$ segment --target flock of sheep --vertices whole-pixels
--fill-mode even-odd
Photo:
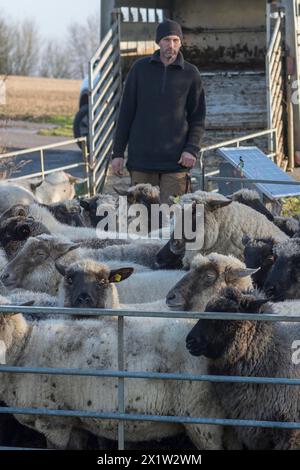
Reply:
[[[201,312],[263,312],[293,315],[300,313],[300,244],[298,220],[275,217],[264,207],[254,191],[242,190],[227,198],[219,194],[198,191],[182,196],[178,203],[182,211],[187,203],[194,218],[197,204],[204,206],[204,235],[201,246],[192,251],[184,236],[179,240],[172,235],[168,239],[114,239],[105,233],[99,239],[96,229],[100,207],[117,209],[118,197],[99,195],[92,198],[74,199],[74,179],[61,171],[40,183],[30,181],[22,186],[11,181],[0,183],[0,305],[32,304],[37,307],[34,315],[0,314],[0,343],[5,347],[5,363],[17,366],[81,368],[117,370],[117,317],[92,317],[40,314],[38,306],[119,309],[146,311],[170,311],[170,318],[126,317],[124,345],[125,370],[175,373],[300,378],[300,374],[292,360],[292,342],[300,338],[299,323],[223,320],[208,320],[172,319],[172,311]],[[222,383],[128,379],[125,388],[126,412],[152,415],[189,416],[210,418],[257,419],[268,421],[300,421],[300,394],[298,386],[264,384]],[[2,373],[0,385],[0,400],[7,406],[118,412],[118,379],[103,377],[53,376]],[[217,425],[182,424],[130,421],[124,423],[127,444],[175,436],[184,431],[198,449],[300,449],[299,430],[245,427],[227,428]],[[86,448],[89,435],[97,437],[97,447],[105,448],[105,439],[116,440],[118,423],[114,420],[55,416],[15,415],[18,422],[42,434],[51,448]],[[158,189],[149,185],[137,185],[126,191],[128,205],[139,203],[149,208],[160,202]],[[0,421],[0,438],[6,434],[5,421]]]

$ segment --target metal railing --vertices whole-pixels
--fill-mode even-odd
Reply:
[[[63,171],[83,167],[85,175],[85,179],[87,187],[86,195],[90,195],[90,185],[89,187],[90,179],[89,177],[90,173],[88,155],[87,140],[85,136],[80,138],[72,139],[57,143],[22,150],[11,152],[5,153],[0,155],[0,161],[6,159],[16,158],[20,156],[28,155],[34,153],[39,153],[40,157],[40,166],[41,170],[37,172],[28,174],[21,176],[8,178],[12,181],[15,181],[37,177],[42,177],[43,180],[47,174],[55,173],[59,171]],[[75,163],[67,165],[62,165],[50,170],[45,170],[45,160],[46,156],[45,153],[47,150],[51,150],[67,146],[74,144],[75,143],[80,143],[82,151],[82,162]]]
[[[118,420],[119,424],[118,439],[118,450],[124,450],[124,421],[146,421],[166,423],[193,424],[206,424],[228,426],[248,426],[268,428],[291,429],[300,429],[300,422],[273,421],[211,418],[203,417],[154,415],[135,413],[125,413],[125,392],[124,379],[176,380],[185,381],[236,383],[249,383],[300,386],[300,379],[280,377],[264,377],[201,375],[183,373],[167,373],[136,371],[124,371],[124,317],[138,317],[194,319],[250,321],[285,322],[300,322],[300,314],[291,316],[265,313],[261,314],[228,313],[170,312],[154,312],[100,309],[82,309],[69,308],[0,306],[0,314],[7,314],[16,312],[33,314],[37,312],[47,314],[52,314],[100,316],[118,316],[118,370],[73,369],[61,368],[33,367],[18,367],[7,365],[0,365],[0,373],[27,374],[39,374],[68,376],[113,377],[118,379],[118,412],[99,412],[83,410],[76,410],[14,407],[0,407],[0,414],[11,414],[55,416]]]
[[[271,145],[270,149],[274,149],[266,156],[273,160],[276,154],[276,129],[270,129],[261,131],[249,134],[236,138],[228,140],[212,145],[202,147],[200,153],[200,172],[194,171],[192,173],[194,178],[198,179],[201,190],[206,190],[206,181],[211,179],[211,181],[220,179],[222,177],[216,177],[215,175],[219,174],[219,170],[215,170],[212,172],[206,173],[204,158],[206,152],[214,150],[231,145],[236,145],[237,149],[239,147],[241,142],[252,140],[258,137],[270,136]],[[235,182],[239,179],[234,178]],[[246,182],[246,180],[244,179],[241,181]],[[271,183],[268,179],[266,182]],[[223,178],[226,179],[230,180],[230,178]],[[251,182],[255,182],[252,179]],[[265,180],[259,182],[265,182]]]
[[[277,133],[276,140],[277,151],[275,160],[278,165],[282,165],[285,159],[286,151],[286,134],[285,130],[286,110],[285,104],[286,100],[284,69],[284,15],[281,11],[276,12],[277,18],[273,27],[272,23],[271,6],[269,3],[267,6],[267,42],[266,65],[267,102],[268,128],[276,128]]]
[[[116,122],[121,93],[121,75],[120,52],[120,11],[118,10],[112,14],[112,25],[89,63],[89,160],[91,172],[90,175],[90,187],[93,195],[97,192],[101,192],[104,186],[112,149],[114,130]]]

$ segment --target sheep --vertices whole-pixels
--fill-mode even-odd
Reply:
[[[25,288],[34,291],[46,292],[50,295],[56,296],[57,295],[61,278],[55,267],[55,260],[61,257],[67,263],[91,256],[95,259],[99,250],[91,250],[81,249],[79,244],[72,243],[62,237],[55,237],[43,234],[36,237],[29,237],[20,251],[5,267],[0,276],[0,280],[7,288]],[[156,300],[163,297],[170,287],[173,281],[176,282],[181,274],[180,272],[169,272],[167,277],[164,272],[156,272],[156,277],[150,276],[139,277],[138,287],[135,292],[131,287],[135,286],[133,282],[121,289],[121,297],[122,301],[134,302],[144,298],[145,292],[149,292],[149,298]],[[131,263],[135,270],[140,272],[150,270],[146,267],[132,262]],[[121,263],[121,261],[112,260],[108,261],[111,268]],[[154,283],[153,289],[148,284]]]
[[[246,268],[244,263],[231,255],[227,256],[216,253],[212,253],[205,256],[199,254],[193,259],[190,271],[182,277],[182,278],[169,292],[166,298],[166,302],[169,308],[173,310],[192,311],[203,311],[209,300],[221,289],[227,286],[235,286],[244,289],[252,288],[251,276],[258,270]]]
[[[141,239],[136,241],[133,243],[124,244],[117,246],[109,246],[104,248],[100,250],[94,251],[92,255],[93,259],[100,261],[112,261],[110,260],[129,261],[134,262],[141,265],[146,266],[152,269],[157,269],[156,255],[160,249],[163,245],[163,242],[160,240],[150,240]]]
[[[2,221],[0,217],[0,242],[9,260],[13,258],[18,253],[25,243],[28,238],[43,234],[50,234],[49,230],[40,222],[36,221],[33,219],[20,216],[3,219]]]
[[[252,288],[251,275],[255,270],[245,268],[244,264],[233,257],[216,254],[212,254],[206,257],[199,255],[195,258],[191,272],[183,276],[182,272],[178,271],[173,274],[174,278],[171,284],[178,283],[168,292],[166,300],[168,307],[172,309],[193,310],[203,310],[211,297],[221,288],[228,285],[234,285],[244,288]],[[132,275],[133,267],[125,267],[118,269],[112,269],[103,263],[97,263],[91,260],[79,260],[65,267],[59,259],[56,263],[56,267],[65,280],[60,285],[59,300],[61,306],[70,307],[79,307],[84,305],[90,308],[128,308],[129,300],[119,299],[121,285],[130,285],[127,278]],[[144,281],[145,288],[144,299],[135,299],[136,305],[130,304],[130,308],[135,309],[139,308],[145,310],[166,310],[166,302],[162,299],[166,275],[164,274],[160,283],[161,287],[160,294],[155,304],[149,304],[150,290],[155,287],[151,284],[149,289]],[[140,273],[131,277],[133,288],[138,292],[142,290],[139,286],[141,276],[146,277],[150,274],[162,274],[158,273]],[[116,282],[117,290],[113,290],[108,281]]]
[[[296,299],[300,298],[300,238],[293,238],[275,245],[273,252],[274,253],[275,261],[272,268],[269,273],[263,288],[269,299],[275,301],[280,301],[288,299]]]
[[[44,292],[54,296],[57,294],[60,280],[58,275],[55,276],[56,271],[54,265],[55,259],[64,256],[71,251],[79,247],[78,245],[70,242],[62,237],[58,239],[49,235],[42,234],[36,237],[29,237],[25,244],[19,252],[6,266],[0,276],[0,280],[7,288],[25,288],[34,291]]]
[[[29,205],[19,204],[9,207],[2,215],[0,219],[0,223],[4,220],[8,218],[20,216],[27,217],[33,217],[37,221],[42,223],[50,233],[67,237],[71,240],[93,238],[95,239],[100,233],[93,228],[85,227],[72,227],[68,225],[60,223],[49,211],[47,208],[42,206],[37,203],[33,203]]]
[[[275,216],[273,221],[276,226],[290,237],[292,237],[296,235],[299,231],[300,230],[299,221],[291,217],[287,217]]]
[[[229,196],[226,196],[226,198],[240,203],[248,206],[266,216],[268,220],[274,222],[274,217],[272,213],[266,208],[262,202],[258,192],[254,190],[246,189],[248,188],[243,188]]]
[[[6,218],[5,213],[4,216],[0,218],[0,241],[9,259],[12,259],[20,250],[24,245],[28,238],[43,234],[51,234],[44,224],[30,217],[19,215],[15,217]],[[115,239],[88,238],[90,239],[78,239],[77,243],[82,247],[89,249],[102,249],[108,246],[117,245],[123,245],[131,243],[130,240]],[[25,214],[27,213],[21,207],[17,206],[14,211],[14,213]]]
[[[273,249],[276,241],[272,238],[256,238],[252,240],[248,237],[244,236],[242,240],[245,247],[244,250],[244,255],[245,263],[248,268],[261,268],[252,276],[253,282],[255,287],[262,289],[275,260]]]
[[[250,208],[237,202],[228,200],[222,195],[200,191],[194,193],[185,195],[181,197],[180,204],[183,216],[190,221],[191,228],[198,233],[188,244],[184,235],[180,238],[175,238],[177,224],[183,225],[179,217],[179,222],[175,219],[175,230],[169,242],[169,249],[180,258],[183,258],[183,265],[188,267],[195,254],[199,252],[206,254],[213,251],[224,254],[231,254],[242,260],[244,248],[242,241],[243,235],[247,235],[252,238],[263,237],[272,237],[277,241],[283,241],[287,239],[287,235],[282,232],[271,222],[266,217]],[[197,218],[197,207],[203,207],[204,211],[204,218]],[[197,221],[201,223],[197,229]],[[197,240],[196,248],[193,243]],[[158,256],[161,258],[161,251]]]
[[[152,310],[158,311],[167,309],[164,296],[165,297],[170,288],[182,277],[183,273],[179,271],[173,271],[166,273],[162,271],[154,272],[136,273],[129,279],[134,270],[134,266],[119,268],[117,263],[114,265],[109,265],[102,263],[98,263],[90,259],[85,259],[73,262],[66,267],[59,260],[55,264],[57,269],[64,278],[60,286],[58,297],[60,306],[79,308],[81,307],[98,308],[116,308]],[[108,288],[109,282],[116,282],[117,289]]]
[[[75,177],[68,173],[63,171],[58,171],[47,175],[46,175],[44,179],[36,178],[32,178],[13,180],[8,180],[8,184],[16,184],[23,187],[28,191],[30,191],[38,202],[46,204],[56,203],[61,201],[73,199],[75,195],[75,184],[81,183],[85,180]]]
[[[74,226],[85,226],[84,219],[81,213],[81,208],[79,200],[68,200],[61,202],[44,205],[42,205],[51,212],[57,220],[63,224]]]
[[[299,368],[292,361],[293,341],[299,339],[300,327],[298,323],[287,324],[278,322],[221,320],[200,320],[191,331],[187,337],[186,342],[189,352],[195,356],[204,356],[209,359],[209,373],[217,375],[300,378]],[[215,389],[220,400],[230,419],[244,419],[270,421],[299,421],[300,417],[299,400],[300,402],[299,387],[290,387],[286,385],[262,384],[215,383]],[[282,429],[243,427],[237,427],[236,432],[240,441],[247,449],[258,450],[279,449],[283,450],[300,449],[300,431],[295,429]],[[244,294],[235,288],[227,288],[222,291],[213,299],[209,302],[206,308],[206,312],[231,312],[254,313],[259,312],[266,299],[254,294]]]
[[[18,204],[30,204],[37,201],[33,194],[29,191],[15,184],[9,184],[6,182],[0,182],[0,214],[4,213],[8,209],[12,206]]]
[[[121,210],[118,197],[106,194],[98,194],[91,198],[87,198],[81,199],[80,203],[84,210],[83,216],[88,223],[85,225],[96,227],[101,220],[105,217],[105,212],[109,211],[113,214],[119,215],[119,210]],[[151,205],[156,204],[160,204],[160,192],[158,187],[143,183],[131,187],[125,191],[119,190],[115,188],[115,191],[121,196],[126,197],[128,205],[130,206],[134,204],[140,204],[146,207],[147,211],[147,220],[141,222],[143,231],[145,229],[144,224],[147,224],[147,232],[151,232]],[[120,214],[127,218],[127,214],[122,213]]]
[[[7,315],[0,314],[0,339],[5,347],[6,363],[11,366],[16,365],[54,368],[59,367],[85,369],[117,369],[117,318],[109,318],[77,320],[54,319],[31,323],[27,322],[21,314]],[[11,375],[3,374],[0,386],[0,398],[9,406],[19,406],[23,408],[74,409],[102,412],[114,412],[118,411],[117,392],[117,379],[104,377],[52,376],[20,374]],[[124,346],[125,369],[130,371],[171,372],[195,374],[207,372],[206,361],[192,358],[187,352],[184,346],[184,339],[193,324],[189,319],[135,318],[124,318],[125,328]],[[129,379],[126,388],[126,413],[135,413],[165,415],[180,415],[214,417],[223,417],[224,413],[215,396],[211,384],[204,382],[149,380],[135,380]],[[87,430],[98,436],[115,440],[117,436],[117,420],[109,420],[55,416],[27,416],[23,414],[15,416],[19,422],[43,434],[46,438],[49,446],[61,449],[67,449],[72,429]],[[223,449],[226,435],[220,426],[186,424],[139,422],[125,421],[125,435],[128,442],[148,441],[174,436],[184,429],[198,449]],[[234,439],[230,445],[235,446]]]

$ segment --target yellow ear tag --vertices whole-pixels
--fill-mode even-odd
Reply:
[[[116,274],[113,278],[113,281],[116,282],[120,282],[122,280],[122,276],[120,274]]]
[[[180,199],[180,196],[175,196],[173,199],[174,204],[175,204],[179,203]]]

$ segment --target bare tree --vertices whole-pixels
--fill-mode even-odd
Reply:
[[[39,59],[40,37],[38,29],[34,20],[26,19],[23,22],[18,24],[14,38],[14,47],[11,55],[12,67],[12,73],[16,75],[21,75],[26,76],[35,74],[37,72]]]
[[[11,74],[11,58],[13,47],[13,38],[15,31],[15,27],[7,21],[4,17],[0,17],[0,74]]]
[[[67,53],[66,48],[62,47],[61,43],[57,41],[53,40],[48,40],[42,51],[41,63],[40,67],[39,74],[44,77],[57,78],[70,78],[71,74],[70,68],[70,64]]]
[[[76,22],[71,23],[68,29],[67,39],[68,47],[68,56],[70,63],[70,73],[73,78],[83,78],[88,72],[88,61],[93,55],[99,45],[100,25],[100,20],[99,13],[88,17],[84,25]]]

